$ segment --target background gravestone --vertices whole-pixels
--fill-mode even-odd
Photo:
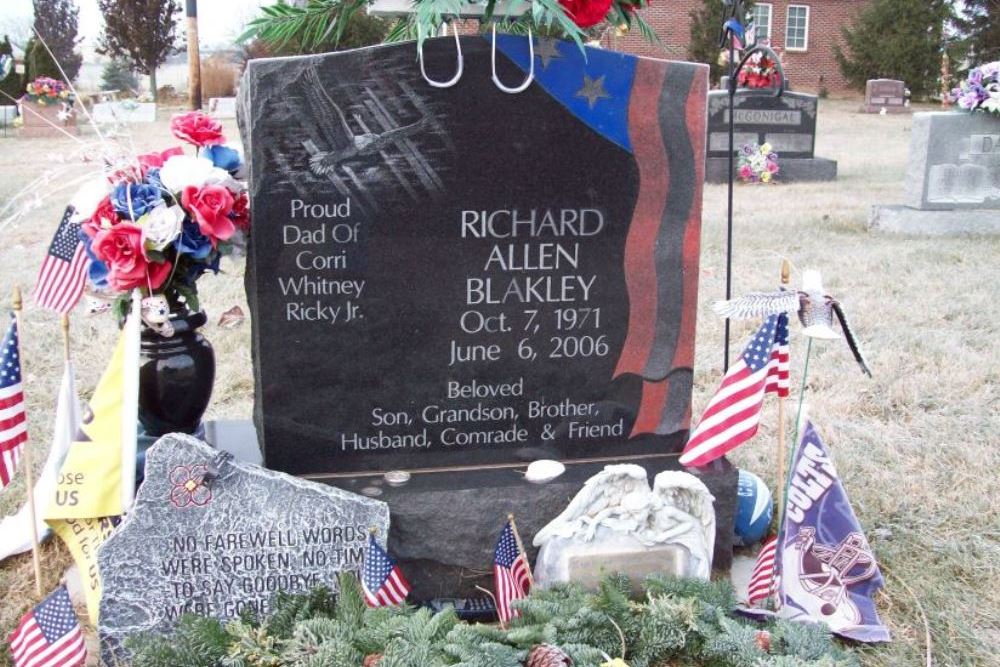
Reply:
[[[769,92],[738,92],[735,98],[734,135],[734,146],[737,153],[742,145],[770,143],[779,157],[780,172],[777,179],[784,181],[819,181],[836,179],[837,161],[814,156],[818,110],[818,98],[814,95],[785,91],[777,98]],[[708,159],[706,177],[709,182],[718,183],[727,181],[728,156],[729,108],[728,91],[709,91],[708,98]],[[733,165],[738,169],[738,159]]]
[[[336,590],[338,572],[361,569],[371,526],[386,536],[390,517],[385,503],[234,460],[225,463],[217,480],[201,481],[201,476],[218,451],[193,437],[174,434],[162,438],[147,452],[145,476],[132,511],[99,550],[98,561],[103,587],[98,628],[106,658],[123,655],[121,643],[126,637],[142,631],[165,632],[184,612],[231,620],[246,612],[266,614],[276,591],[305,592],[321,584]]]
[[[535,81],[523,94],[505,94],[491,82],[489,41],[471,36],[461,40],[466,73],[452,89],[431,88],[421,76],[413,42],[326,55],[250,61],[240,89],[239,118],[248,156],[254,232],[248,255],[247,289],[252,313],[256,424],[267,466],[380,497],[390,503],[394,524],[389,546],[408,569],[417,598],[472,591],[475,584],[488,582],[494,542],[509,510],[516,513],[526,539],[560,511],[585,479],[609,462],[636,459],[653,473],[676,464],[689,426],[705,137],[706,67],[588,49],[586,59],[574,44],[543,39],[536,48]],[[498,75],[511,87],[524,79],[529,64],[527,39],[498,37]],[[429,76],[450,79],[457,63],[453,39],[431,39],[424,48]],[[723,463],[708,483],[719,500],[721,533],[730,532],[735,473]],[[568,473],[545,487],[526,485],[522,474],[527,462],[549,457],[568,463]],[[403,487],[388,486],[382,475],[400,469],[413,475]],[[732,535],[719,538],[723,555]]]
[[[864,105],[861,110],[866,113],[882,113],[884,109],[886,113],[906,113],[910,112],[906,97],[906,89],[903,81],[887,79],[867,80]]]
[[[869,217],[869,227],[887,231],[921,234],[1000,233],[1000,117],[984,113],[946,112],[914,113],[908,167],[904,188],[903,206],[874,206]]]

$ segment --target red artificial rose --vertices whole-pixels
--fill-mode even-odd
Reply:
[[[91,217],[81,223],[81,228],[92,240],[96,235],[102,228],[118,225],[119,217],[112,204],[109,196],[106,196],[98,205]]]
[[[236,227],[244,231],[248,230],[250,226],[249,199],[246,192],[241,192],[236,199],[230,216]]]
[[[598,24],[606,17],[611,6],[611,0],[559,0],[561,5],[566,9],[567,13],[574,22],[581,28],[588,28]]]
[[[95,255],[109,267],[108,282],[113,289],[123,292],[139,287],[159,288],[165,282],[171,271],[171,262],[155,263],[149,262],[145,254],[141,228],[129,222],[123,222],[110,228],[100,229],[94,238],[92,249]]]
[[[232,195],[228,189],[219,185],[205,185],[200,188],[195,186],[188,186],[183,190],[181,202],[184,208],[193,215],[202,233],[211,239],[214,247],[218,240],[228,240],[236,230],[233,220],[229,216],[235,203]]]
[[[162,167],[169,158],[176,155],[183,155],[183,149],[178,146],[160,152],[156,152],[140,155],[137,157],[141,170],[142,175],[145,176],[149,169]]]
[[[199,147],[221,144],[225,142],[222,130],[222,124],[218,121],[199,111],[192,111],[187,113],[175,115],[171,121],[171,131],[174,136],[180,139]]]

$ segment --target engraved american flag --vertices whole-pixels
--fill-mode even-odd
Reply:
[[[52,240],[39,274],[33,294],[34,300],[41,306],[63,314],[70,312],[79,300],[84,288],[89,264],[89,259],[80,236],[80,224],[71,220],[75,211],[72,206],[67,206],[60,223]]]

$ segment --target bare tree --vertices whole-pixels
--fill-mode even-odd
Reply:
[[[157,97],[156,70],[174,50],[177,42],[177,15],[180,10],[174,0],[99,0],[99,6],[104,18],[105,24],[98,52],[125,59],[138,71],[148,74],[154,101]]]

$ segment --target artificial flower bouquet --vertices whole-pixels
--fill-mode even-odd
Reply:
[[[199,111],[174,116],[170,126],[174,136],[194,146],[194,154],[185,154],[181,147],[137,156],[125,164],[113,167],[109,176],[101,181],[102,196],[92,214],[81,222],[81,234],[91,261],[89,278],[95,287],[118,296],[116,311],[121,315],[128,306],[129,291],[138,288],[144,296],[165,299],[171,310],[184,307],[195,312],[199,309],[196,282],[206,271],[218,272],[220,260],[249,229],[248,195],[243,177],[244,166],[240,148],[226,144],[220,123]]]
[[[1000,115],[1000,61],[993,61],[970,70],[966,80],[958,87],[953,90],[951,95],[952,99],[961,108],[971,112],[978,111]]]
[[[746,144],[741,147],[739,154],[738,174],[741,181],[748,183],[769,183],[773,181],[775,175],[779,172],[778,159],[777,153],[773,152],[772,147],[768,142],[762,145]]]
[[[740,71],[737,78],[737,82],[741,87],[755,89],[777,87],[781,85],[781,78],[774,60],[763,52],[758,51],[749,57],[748,61]]]
[[[47,77],[39,77],[27,84],[24,98],[33,103],[43,106],[61,103],[71,105],[75,102],[75,98],[70,88],[62,81]]]

